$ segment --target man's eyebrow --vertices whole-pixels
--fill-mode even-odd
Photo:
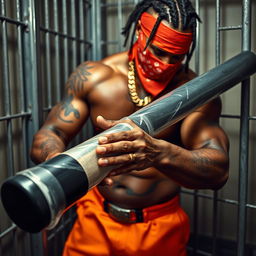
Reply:
[[[151,45],[152,48],[162,52],[162,53],[169,54],[170,56],[170,54],[174,57],[182,57],[185,55],[183,54],[174,54],[166,51],[152,44]]]
[[[151,43],[151,47],[157,50],[167,54],[171,54],[170,53],[152,44]]]

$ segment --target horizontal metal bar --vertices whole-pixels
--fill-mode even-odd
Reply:
[[[240,119],[240,115],[224,114],[220,114],[222,115],[219,117],[223,118],[227,118]]]
[[[100,45],[113,44],[117,44],[120,42],[116,40],[117,41],[103,41],[99,42],[102,44]]]
[[[112,7],[116,7],[118,6],[118,2],[116,3],[101,3],[100,7],[105,8],[105,7],[107,8]],[[126,0],[125,2],[122,2],[122,6],[134,5],[134,1],[130,1]]]
[[[236,119],[240,119],[241,116],[239,115],[225,114],[221,114],[221,116],[219,117],[224,118],[229,118]],[[256,116],[249,116],[248,119],[251,120],[256,120]]]
[[[12,231],[18,227],[14,224],[11,225],[11,226],[0,234],[0,239],[1,239],[5,236]]]
[[[0,15],[0,20],[5,21],[9,23],[22,26],[26,28],[28,27],[28,26],[27,22],[18,21],[7,17],[5,16]]]
[[[31,116],[31,112],[22,112],[24,113],[9,115],[1,116],[0,119],[0,121],[13,119],[23,117],[27,117]]]
[[[238,205],[238,201],[230,199],[225,199],[217,198],[216,200],[220,202],[229,203],[229,204]],[[198,192],[196,195],[199,197],[212,200],[214,199],[214,196],[212,195],[205,194]],[[192,195],[194,196],[194,193],[189,191],[181,190],[182,193]]]
[[[246,206],[247,208],[256,209],[256,205],[248,204],[246,204]]]
[[[87,44],[91,46],[92,46],[92,43],[88,41],[72,36],[70,36],[70,35],[55,31],[55,30],[44,28],[46,27],[40,27],[40,30],[51,34],[61,36],[59,37],[67,38],[71,40],[77,41],[81,43]]]
[[[212,254],[201,250],[196,250],[197,255],[202,256],[212,256]],[[194,248],[190,246],[188,246],[187,249],[188,251],[193,252]]]
[[[240,25],[236,25],[238,26],[229,26],[219,27],[218,29],[219,31],[234,30],[238,30],[242,29],[242,26]]]
[[[44,109],[43,107],[43,112],[48,112],[53,108],[51,107],[45,107]]]
[[[83,0],[84,4],[88,4],[90,8],[91,5],[91,1],[87,0]]]
[[[217,198],[216,200],[219,202],[226,203],[234,205],[238,205],[238,201],[230,199],[225,199]],[[211,195],[205,194],[198,192],[197,195],[199,197],[212,200],[215,198]],[[185,190],[181,190],[182,193],[187,194],[194,196],[194,192],[187,191]],[[250,204],[246,204],[246,206],[247,208],[256,209],[256,205]]]

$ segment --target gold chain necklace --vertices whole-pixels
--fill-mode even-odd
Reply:
[[[128,87],[130,96],[133,103],[137,105],[135,106],[142,107],[143,107],[150,103],[152,100],[151,96],[150,95],[143,98],[144,99],[139,98],[139,97],[136,90],[135,76],[134,67],[134,62],[132,61],[129,62],[128,77]]]

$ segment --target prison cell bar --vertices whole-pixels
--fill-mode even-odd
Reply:
[[[198,190],[195,189],[193,192],[193,214],[192,218],[193,224],[193,234],[194,238],[193,242],[193,246],[192,251],[195,256],[198,250],[199,241],[198,238],[198,209],[199,205],[198,194]],[[195,72],[196,74],[200,74],[200,60],[199,62],[200,56],[200,28],[199,24],[197,24],[196,31],[196,45],[194,53],[195,59]],[[196,12],[199,16],[200,18],[200,2],[201,1],[197,0],[195,2],[195,8]],[[183,189],[181,189],[182,194],[183,193]],[[191,250],[191,248],[189,247],[187,248]]]
[[[245,251],[246,231],[246,214],[247,192],[248,172],[248,168],[249,128],[249,120],[250,94],[250,79],[247,79],[242,82],[241,93],[241,109],[240,132],[240,141],[239,164],[239,198],[238,221],[238,227],[237,240],[238,238],[237,255],[239,256],[243,256]],[[243,6],[242,10],[243,14],[242,19],[242,50],[246,51],[251,49],[251,9],[252,7],[251,0],[243,0]]]

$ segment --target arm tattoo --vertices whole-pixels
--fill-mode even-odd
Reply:
[[[199,169],[203,170],[209,166],[210,165],[214,164],[214,161],[207,156],[201,152],[195,151],[192,152],[193,156],[193,160],[195,164],[196,164]]]
[[[68,91],[72,91],[74,95],[75,94],[78,93],[82,90],[84,86],[84,82],[88,81],[88,76],[92,74],[88,71],[88,70],[94,67],[93,66],[89,66],[89,63],[86,62],[77,67],[76,71],[71,75],[66,85],[67,92]]]
[[[225,153],[224,149],[219,145],[212,140],[207,140],[203,145],[201,149],[192,151],[193,159],[193,160],[197,167],[200,171],[204,171],[208,168],[212,166],[218,166],[222,164],[221,162],[211,157],[212,154],[217,154],[217,152]],[[208,149],[212,149],[215,151],[211,152],[207,152],[206,150]]]
[[[57,152],[61,152],[62,150],[61,146],[58,145],[58,143],[56,143],[56,138],[53,136],[49,134],[47,134],[47,139],[43,140],[45,141],[41,143],[39,147],[40,147],[41,151],[41,157],[42,159],[46,159],[46,157],[50,154],[48,153]]]
[[[59,110],[57,114],[57,118],[61,120],[66,123],[72,123],[75,121],[71,120],[63,119],[61,116],[61,112],[64,111],[64,116],[67,117],[69,116],[73,113],[76,118],[78,119],[80,118],[80,114],[78,110],[74,108],[73,104],[71,103],[73,99],[73,95],[69,95],[61,104],[60,110]]]

